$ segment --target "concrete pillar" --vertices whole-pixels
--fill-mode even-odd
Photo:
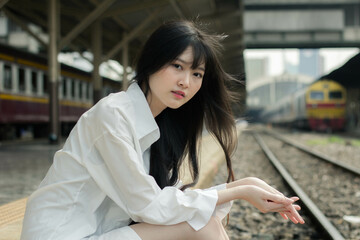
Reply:
[[[125,91],[127,89],[128,85],[128,75],[127,71],[128,65],[128,48],[129,42],[126,42],[126,44],[124,44],[122,53],[122,57],[123,75],[122,90]]]
[[[49,32],[48,59],[48,64],[49,98],[49,117],[50,121],[49,136],[49,141],[54,144],[58,143],[60,139],[60,121],[58,91],[59,66],[57,61],[59,38],[58,40],[59,28],[59,11],[58,0],[49,0],[49,13],[48,17],[49,27],[48,26]]]
[[[93,88],[93,100],[94,104],[102,98],[102,81],[99,70],[99,67],[101,63],[102,55],[102,29],[100,20],[98,20],[94,22],[92,30],[92,41],[93,63],[93,70],[92,74]]]

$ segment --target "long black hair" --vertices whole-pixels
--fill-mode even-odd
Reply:
[[[224,151],[228,170],[228,177],[227,182],[234,180],[230,156],[235,148],[236,140],[236,131],[234,119],[231,109],[231,102],[233,94],[228,90],[229,82],[234,79],[223,70],[219,58],[221,47],[220,41],[223,36],[209,34],[194,23],[189,21],[171,21],[162,25],[153,33],[145,44],[138,60],[135,79],[144,92],[146,97],[150,90],[149,85],[149,76],[161,69],[165,65],[170,63],[183,53],[188,46],[192,47],[194,59],[191,67],[194,69],[205,62],[205,72],[200,90],[185,104],[177,109],[166,108],[155,118],[160,130],[160,139],[151,146],[150,165],[150,173],[155,179],[158,185],[162,188],[176,184],[179,178],[179,168],[187,155],[193,182],[184,186],[183,189],[195,185],[198,180],[199,173],[198,150],[204,124],[208,132],[216,138]]]

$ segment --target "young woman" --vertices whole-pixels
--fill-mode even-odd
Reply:
[[[40,240],[61,239],[128,239],[132,240],[191,239],[228,239],[220,220],[228,213],[232,200],[241,199],[248,201],[262,212],[278,212],[285,218],[291,219],[295,223],[304,223],[297,211],[301,208],[293,204],[298,198],[288,198],[258,178],[248,178],[235,181],[232,171],[230,157],[235,145],[235,125],[230,106],[231,96],[226,87],[232,78],[222,70],[218,57],[219,37],[207,34],[190,22],[184,21],[165,23],[153,33],[145,45],[138,61],[135,80],[127,91],[113,94],[101,100],[81,117],[69,136],[63,148],[55,154],[53,164],[38,189],[29,197],[23,226],[22,239]],[[205,190],[191,190],[187,187],[194,185],[198,178],[198,148],[203,126],[217,138],[225,153],[229,174],[228,183]],[[179,167],[187,155],[194,183],[179,187]]]

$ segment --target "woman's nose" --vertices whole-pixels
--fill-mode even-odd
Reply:
[[[190,84],[190,77],[191,77],[189,73],[184,73],[184,74],[181,78],[178,83],[179,85],[185,88],[188,88]]]

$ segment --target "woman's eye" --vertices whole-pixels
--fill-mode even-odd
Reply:
[[[200,73],[194,73],[194,76],[198,78],[202,78],[204,76]]]
[[[174,67],[178,69],[182,69],[181,65],[177,64],[173,64]]]

